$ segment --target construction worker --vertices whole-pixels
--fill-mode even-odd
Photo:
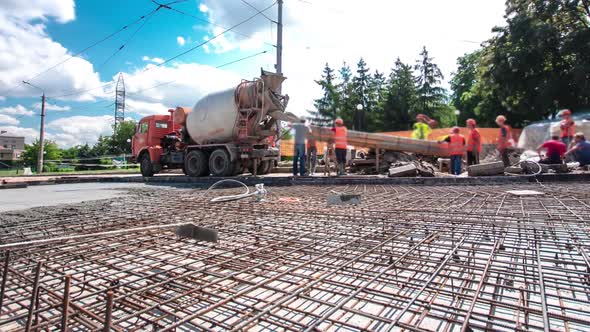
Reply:
[[[567,151],[566,155],[574,154],[574,159],[582,166],[590,165],[590,142],[586,141],[584,134],[581,132],[579,132],[574,135],[574,146]]]
[[[496,124],[500,127],[499,135],[497,139],[497,148],[500,153],[500,155],[505,167],[510,167],[510,160],[508,155],[510,151],[514,144],[514,142],[512,138],[511,129],[506,123],[507,120],[505,116],[499,115],[496,119]]]
[[[479,131],[476,126],[477,126],[475,119],[467,119],[466,122],[467,128],[470,130],[469,135],[467,142],[467,163],[469,166],[479,164],[479,157],[481,150],[482,145],[481,140],[481,136]]]
[[[293,176],[297,176],[298,170],[298,163],[299,165],[299,174],[304,177],[305,173],[305,142],[306,138],[311,132],[311,130],[307,124],[305,118],[301,118],[299,123],[294,123],[290,126],[294,131],[294,144],[293,167]]]
[[[427,116],[423,114],[418,114],[416,117],[416,123],[414,123],[413,127],[412,138],[416,139],[425,140],[427,139],[431,132],[431,128],[428,123],[433,121]]]
[[[317,161],[317,144],[316,140],[312,137],[308,137],[307,142],[307,164],[309,172],[310,175],[314,175],[316,169]]]
[[[560,123],[561,135],[560,137],[562,142],[569,148],[572,143],[574,139],[575,127],[575,123],[571,117],[571,112],[568,108],[563,110],[559,114],[562,119]]]
[[[335,127],[333,128],[334,134],[335,150],[337,162],[337,175],[344,175],[345,173],[346,158],[347,148],[347,129],[344,125],[344,121],[340,118],[335,119]]]
[[[552,135],[551,139],[547,141],[542,144],[537,148],[537,152],[541,155],[541,150],[546,150],[546,158],[540,160],[540,163],[547,164],[563,164],[563,158],[567,150],[567,148],[565,144],[559,140],[559,135]]]
[[[466,141],[464,136],[460,134],[460,129],[457,127],[453,127],[450,135],[446,137],[443,141],[439,141],[439,143],[448,142],[449,144],[449,150],[450,158],[451,162],[450,173],[454,175],[460,175],[462,172],[462,159],[465,149]]]

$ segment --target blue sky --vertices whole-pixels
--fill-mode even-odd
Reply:
[[[261,10],[272,5],[274,0],[191,0],[175,3],[170,6],[189,15],[163,8],[120,33],[50,71],[32,79],[35,75],[56,64],[157,8],[151,0],[99,1],[50,0],[7,0],[0,3],[0,18],[5,23],[0,28],[0,129],[25,136],[29,142],[38,136],[40,92],[19,82],[27,79],[44,90],[49,97],[46,122],[48,137],[64,147],[86,143],[94,144],[99,135],[108,135],[111,131],[114,95],[112,84],[98,90],[123,72],[127,89],[126,117],[137,119],[147,115],[166,112],[169,107],[191,106],[206,93],[235,85],[243,78],[249,79],[258,75],[260,68],[274,70],[276,27],[270,21],[276,19],[276,5],[246,23],[182,57],[158,66],[161,62],[189,49],[256,13],[247,3]],[[291,96],[290,111],[300,115],[313,107],[313,100],[322,93],[314,82],[326,61],[337,67],[345,61],[354,65],[362,55],[373,70],[388,71],[398,56],[404,61],[413,63],[423,44],[427,46],[448,79],[454,69],[457,57],[478,47],[479,43],[490,37],[492,27],[502,23],[503,0],[472,0],[438,1],[434,0],[398,1],[366,0],[363,4],[350,0],[285,0],[284,73],[288,77],[283,90]],[[214,67],[255,54],[258,56],[218,69]],[[153,89],[147,88],[173,81]],[[125,48],[116,52],[126,42]]]

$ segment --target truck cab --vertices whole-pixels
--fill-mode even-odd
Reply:
[[[137,125],[135,133],[132,139],[132,158],[140,164],[141,172],[143,176],[151,176],[155,173],[158,173],[162,168],[161,157],[164,152],[163,141],[167,138],[178,137],[179,131],[181,127],[174,124],[171,115],[153,115],[142,118]]]

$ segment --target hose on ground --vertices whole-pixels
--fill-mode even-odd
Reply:
[[[250,197],[256,196],[258,201],[261,201],[265,199],[268,192],[264,188],[264,184],[255,184],[256,189],[254,192],[250,192],[250,190],[248,186],[242,182],[237,180],[231,179],[223,179],[211,185],[205,193],[205,195],[220,184],[228,182],[237,183],[244,187],[246,190],[243,194],[231,195],[216,197],[210,200],[211,203],[215,203],[231,201],[239,200]]]
[[[533,177],[541,174],[543,169],[541,165],[537,162],[528,160],[522,160],[511,166],[513,167],[517,167],[521,165],[521,164],[525,164],[527,163],[535,165],[538,169],[537,171],[531,174],[515,174],[507,172],[505,172],[506,175],[515,176],[522,176]]]

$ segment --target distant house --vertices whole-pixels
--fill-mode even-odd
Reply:
[[[20,160],[23,153],[24,152],[25,138],[23,137],[11,135],[7,133],[2,133],[0,136],[0,161],[15,161]]]

